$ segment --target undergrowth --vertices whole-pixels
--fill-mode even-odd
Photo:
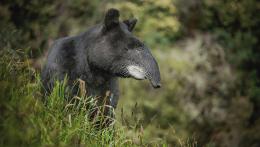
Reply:
[[[42,92],[42,88],[39,76],[33,69],[29,67],[29,62],[22,52],[11,50],[3,50],[1,53],[0,70],[1,78],[0,82],[1,90],[1,94],[0,105],[1,115],[0,119],[1,123],[0,128],[1,131],[0,146],[137,146],[141,144],[136,144],[130,139],[126,138],[122,129],[116,127],[112,124],[105,128],[99,128],[100,124],[104,123],[106,119],[102,112],[106,106],[98,106],[95,98],[86,97],[84,92],[81,88],[79,96],[77,96],[70,98],[66,94],[66,80],[56,83],[52,93],[49,96],[43,97]],[[91,120],[89,115],[95,113],[96,114]]]
[[[0,51],[1,58],[0,63],[1,70],[0,71],[0,109],[1,113],[0,120],[0,146],[92,146],[90,147],[108,146],[168,146],[165,142],[161,141],[155,143],[151,141],[143,141],[142,133],[140,133],[134,138],[127,136],[126,129],[115,120],[104,115],[104,111],[107,111],[107,108],[112,109],[108,106],[98,104],[97,98],[87,97],[83,81],[79,80],[79,92],[78,96],[70,97],[67,93],[66,79],[62,82],[56,82],[55,86],[51,94],[47,96],[43,96],[42,92],[42,88],[39,75],[33,68],[30,68],[30,62],[24,54],[18,50],[9,50],[5,49]],[[195,146],[193,145],[182,145],[180,142],[180,146]]]

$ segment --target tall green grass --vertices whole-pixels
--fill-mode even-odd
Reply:
[[[84,86],[79,89],[79,95],[69,98],[67,92],[66,79],[62,82],[56,82],[53,92],[50,95],[43,97],[42,92],[42,88],[39,76],[29,65],[29,62],[24,54],[17,51],[4,49],[0,52],[1,58],[0,62],[1,68],[0,72],[1,76],[0,83],[1,88],[0,107],[1,113],[0,122],[0,146],[137,146],[145,144],[136,143],[131,138],[127,138],[123,129],[113,124],[117,121],[112,120],[111,126],[103,127],[107,120],[113,118],[108,118],[103,114],[107,106],[105,105],[99,105],[96,98],[86,97]],[[95,114],[94,117],[90,115]]]
[[[1,113],[0,118],[0,146],[89,146],[93,147],[106,146],[130,146],[167,146],[167,144],[163,141],[144,140],[143,135],[145,130],[142,129],[133,136],[128,136],[128,127],[125,127],[115,119],[110,117],[115,115],[104,115],[106,110],[113,110],[109,112],[115,113],[113,109],[106,105],[106,102],[101,103],[94,97],[87,97],[86,94],[84,81],[79,80],[79,91],[77,96],[70,96],[68,91],[70,90],[66,85],[66,78],[61,82],[57,81],[53,89],[52,93],[47,96],[43,96],[42,87],[39,76],[39,73],[30,67],[30,62],[24,54],[18,50],[10,50],[5,49],[0,51],[1,58],[0,63],[1,70],[0,71],[0,109]],[[194,146],[181,141],[178,146]]]

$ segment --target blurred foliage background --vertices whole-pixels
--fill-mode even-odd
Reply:
[[[87,0],[58,0],[54,1],[50,0],[0,0],[0,49],[22,50],[29,59],[29,64],[36,72],[40,70],[45,58],[46,52],[54,40],[60,37],[77,34],[86,30],[90,26],[102,21],[105,11],[112,7],[120,9],[122,20],[135,17],[139,20],[134,33],[150,47],[159,64],[162,80],[162,88],[158,90],[152,89],[148,82],[125,79],[120,80],[121,96],[117,110],[117,119],[123,127],[127,127],[127,136],[138,136],[138,133],[143,132],[146,142],[152,142],[158,140],[164,140],[171,145],[176,145],[180,138],[187,140],[196,140],[198,146],[228,146],[255,147],[260,146],[260,57],[259,43],[260,31],[260,3],[256,0],[131,0],[126,1],[118,0],[97,0],[93,1]],[[1,77],[0,88],[6,87],[5,78]]]

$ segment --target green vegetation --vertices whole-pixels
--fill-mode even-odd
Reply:
[[[135,140],[126,137],[123,127],[115,127],[111,126],[106,128],[101,129],[99,124],[106,123],[107,118],[97,113],[95,117],[91,120],[89,115],[95,111],[99,112],[104,110],[105,106],[97,106],[95,98],[84,97],[85,94],[81,92],[80,96],[69,100],[66,90],[66,80],[62,83],[57,82],[53,92],[46,99],[45,104],[42,99],[43,97],[40,92],[41,88],[41,85],[38,78],[33,70],[29,68],[27,58],[20,56],[24,54],[18,51],[4,49],[0,53],[2,57],[0,61],[1,69],[1,77],[0,81],[1,89],[1,101],[0,105],[1,111],[1,133],[0,146],[83,146],[144,146],[148,144],[143,142],[141,133],[138,138]],[[152,144],[156,146],[163,143],[155,142]]]
[[[259,146],[260,130],[260,74],[258,67],[260,63],[259,42],[260,31],[259,2],[254,0],[141,0],[122,1],[116,0],[107,1],[101,0],[89,1],[85,0],[67,1],[58,0],[54,1],[46,1],[36,0],[28,2],[24,0],[2,0],[0,4],[0,58],[0,109],[1,113],[0,120],[0,146],[16,146],[17,144],[25,146],[69,146],[73,145],[84,146],[104,146],[108,145],[125,146],[155,145],[184,146],[239,146],[243,147],[252,146]],[[162,81],[162,89],[153,90],[147,81],[137,81],[129,79],[124,79],[120,81],[121,94],[118,108],[116,110],[116,127],[98,131],[86,117],[91,109],[82,107],[82,109],[74,108],[74,103],[67,102],[61,86],[57,85],[56,89],[45,104],[42,99],[38,75],[44,60],[45,52],[56,38],[77,34],[85,30],[90,26],[101,21],[105,10],[110,7],[120,8],[122,19],[137,17],[138,23],[134,33],[150,47],[160,66]],[[80,96],[77,104],[91,99]],[[68,110],[66,106],[71,106]]]

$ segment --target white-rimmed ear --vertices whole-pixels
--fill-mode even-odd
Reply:
[[[127,25],[129,31],[130,31],[131,33],[134,28],[137,22],[137,19],[135,18],[126,20],[122,21]]]
[[[119,23],[119,17],[120,15],[118,10],[113,8],[110,8],[106,13],[104,20],[104,28],[105,30],[109,30],[114,27],[118,25]]]

